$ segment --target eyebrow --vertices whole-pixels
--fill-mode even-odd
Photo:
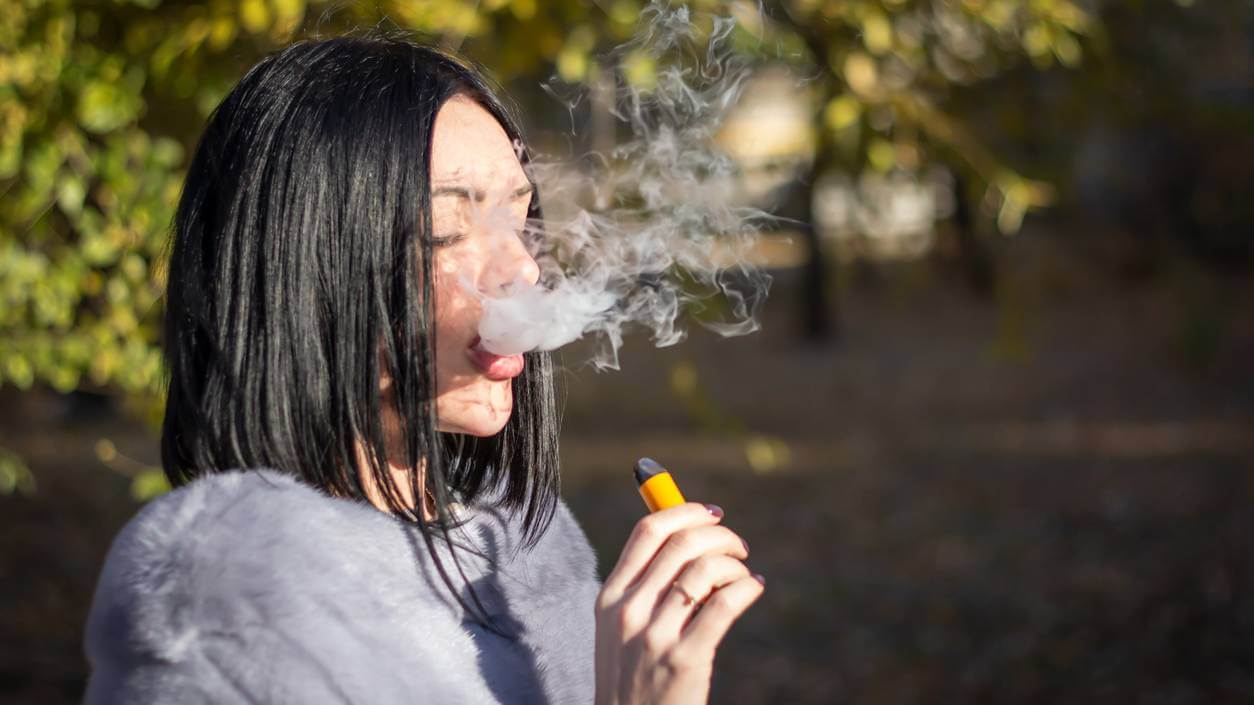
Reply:
[[[434,188],[431,195],[432,199],[442,196],[454,196],[468,200],[481,201],[485,200],[487,194],[481,190],[472,190],[462,185],[451,185]],[[510,200],[517,200],[524,196],[530,196],[534,191],[533,183],[527,183],[515,189],[509,196]]]

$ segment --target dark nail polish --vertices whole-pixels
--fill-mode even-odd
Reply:
[[[750,549],[748,544],[747,541],[742,538],[742,543],[744,547],[746,553],[748,553]]]
[[[764,588],[765,584],[765,579],[763,575],[757,574],[753,574],[752,577],[760,583]]]
[[[723,509],[717,505],[713,504],[706,504],[705,506],[709,512],[711,514],[716,517],[723,517],[724,513]]]

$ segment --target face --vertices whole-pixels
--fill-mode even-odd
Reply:
[[[502,295],[505,287],[520,279],[534,285],[539,276],[539,267],[527,250],[522,237],[531,196],[531,186],[510,138],[495,118],[470,97],[457,96],[444,103],[435,120],[431,161],[435,337],[438,430],[487,437],[502,430],[513,408],[512,379],[523,371],[522,356],[501,357],[488,353],[479,346],[477,329],[482,313],[481,298]]]

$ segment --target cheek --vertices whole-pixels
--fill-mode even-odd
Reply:
[[[479,300],[464,288],[463,280],[473,276],[472,258],[458,262],[457,258],[450,256],[441,260],[437,257],[433,285],[434,301],[436,361],[436,400],[437,428],[444,432],[463,433],[476,436],[489,436],[499,432],[509,419],[513,405],[511,381],[494,381],[480,375],[466,356],[465,350],[477,333],[477,324],[481,316]]]
[[[478,300],[464,289],[462,281],[469,275],[453,262],[437,262],[433,291],[435,301],[434,309],[436,333],[436,347],[443,351],[467,346],[474,334],[473,330],[480,316]]]

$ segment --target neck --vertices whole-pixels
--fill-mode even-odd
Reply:
[[[406,508],[413,509],[415,505],[411,483],[411,474],[417,471],[419,479],[418,485],[423,496],[422,518],[426,521],[434,521],[437,517],[435,499],[425,486],[425,459],[421,460],[416,469],[396,464],[389,458],[385,467],[401,496],[403,504]],[[358,466],[361,470],[359,476],[368,501],[383,512],[391,512],[381,489],[375,481],[373,474],[369,470],[369,466],[363,445],[359,442],[357,450]]]

